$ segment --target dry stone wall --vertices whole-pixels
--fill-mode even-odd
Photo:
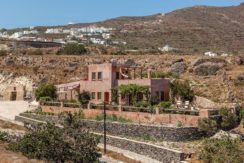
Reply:
[[[180,141],[195,140],[201,138],[204,134],[197,129],[199,128],[193,127],[179,127],[181,128],[174,127],[170,127],[159,125],[147,125],[143,124],[125,123],[112,122],[108,122],[106,123],[107,129],[107,133],[111,135],[122,136],[132,137],[145,138],[151,138],[170,141]],[[82,120],[80,123],[81,126],[91,130],[91,131],[101,133],[103,132],[103,122],[91,120]],[[27,117],[34,119],[51,122],[58,123],[62,123],[62,119],[58,118],[57,116],[41,115],[25,113],[20,115],[22,116]],[[22,121],[21,118],[20,121]]]

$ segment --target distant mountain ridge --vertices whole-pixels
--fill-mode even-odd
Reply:
[[[92,25],[102,26],[115,28],[116,30],[112,36],[112,40],[127,41],[126,49],[157,49],[166,45],[176,48],[185,52],[198,53],[208,51],[232,53],[244,53],[244,2],[238,6],[222,7],[197,6],[181,9],[165,14],[157,14],[149,16],[133,17],[120,17],[95,23],[83,23],[61,26],[65,28],[70,27],[82,27]],[[36,27],[39,28],[49,28],[47,27]]]
[[[193,52],[210,50],[215,51],[222,51],[236,53],[244,53],[244,2],[241,5],[228,7],[216,7],[198,6],[177,10],[164,15],[160,14],[144,17],[122,17],[105,21],[97,24],[115,27],[121,31],[114,35],[115,39],[125,40],[131,48],[154,48],[161,47],[167,44],[173,47]],[[125,31],[127,32],[120,32]]]

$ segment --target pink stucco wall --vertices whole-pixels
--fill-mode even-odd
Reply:
[[[96,104],[101,103],[104,101],[105,92],[109,93],[109,102],[111,102],[111,94],[112,96],[111,89],[113,88],[123,84],[125,85],[132,84],[136,84],[140,85],[149,86],[149,88],[153,96],[157,95],[156,94],[156,91],[164,92],[166,99],[168,99],[169,95],[169,83],[167,80],[163,79],[131,79],[131,73],[134,72],[134,68],[130,69],[130,67],[129,67],[118,65],[114,63],[105,63],[103,64],[97,64],[89,65],[88,68],[88,80],[84,80],[80,81],[80,92],[85,91],[94,92],[96,93],[95,97],[96,98],[91,100],[91,102]],[[121,66],[122,67],[121,71],[125,71],[122,73],[126,73],[128,70],[127,74],[129,77],[129,79],[122,79],[122,75],[120,73],[120,78],[118,81],[116,78],[116,72],[120,72],[120,70]],[[95,72],[97,77],[97,72],[102,72],[102,79],[100,80],[97,79],[93,81],[92,78],[92,73]],[[103,93],[102,94],[102,98],[100,99],[97,98],[97,93],[99,92]],[[131,70],[133,72],[128,72]]]
[[[108,110],[106,111],[108,115],[115,115],[118,117],[122,117],[126,119],[130,120],[133,122],[139,123],[158,124],[177,124],[177,122],[181,122],[186,125],[195,126],[196,126],[199,118],[202,118],[199,116],[186,115],[176,114],[155,114],[136,112],[129,112],[121,111],[123,112],[117,111]],[[73,112],[78,112],[81,110],[78,108],[69,108],[65,107],[61,108],[62,107],[48,106],[43,106],[41,107],[43,112],[49,112],[53,113],[58,114],[62,112],[70,112],[75,113]],[[87,109],[82,109],[83,113],[84,113],[86,118],[96,118],[96,116],[103,114],[103,110]]]

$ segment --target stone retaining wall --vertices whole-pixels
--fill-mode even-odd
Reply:
[[[191,154],[188,154],[175,150],[147,143],[141,142],[123,138],[111,136],[107,136],[107,144],[126,150],[134,152],[142,155],[147,156],[156,160],[161,161],[164,163],[173,163],[171,162],[180,163],[178,162],[183,161]],[[101,139],[101,143],[103,143],[103,139]]]
[[[112,122],[108,122],[106,123],[107,129],[107,133],[111,135],[122,136],[134,137],[145,138],[151,138],[170,141],[182,141],[193,140],[201,138],[203,135],[203,133],[198,131],[198,128],[194,127],[183,127],[179,128],[175,127],[170,127],[158,125],[147,125],[143,124],[125,123]],[[103,122],[99,121],[89,120],[82,120],[80,125],[91,130],[91,131],[101,133],[103,132]],[[26,117],[43,121],[55,122],[56,123],[60,123],[63,121],[57,116],[41,115],[25,113],[20,115]],[[16,117],[18,121],[20,117]]]
[[[181,161],[184,161],[187,157],[191,155],[192,154],[182,152],[180,151],[174,150],[167,148],[155,145],[148,143],[132,140],[115,136],[107,135],[107,139],[106,140],[109,145],[137,153],[143,155],[147,156],[156,160],[161,161],[165,163],[170,163],[174,162],[177,163]],[[35,126],[41,124],[46,123],[41,121],[21,116],[16,116],[16,120],[24,123],[28,123]],[[101,138],[101,143],[103,143],[103,138]],[[101,135],[103,134],[96,133],[94,134]]]

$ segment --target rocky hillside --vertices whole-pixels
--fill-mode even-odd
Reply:
[[[76,56],[65,56],[47,55],[39,56],[21,55],[0,57],[0,90],[4,91],[4,86],[8,83],[21,83],[29,85],[34,83],[37,84],[41,82],[51,82],[57,84],[79,80],[87,74],[86,67],[88,64],[97,63],[110,62],[113,60],[117,60],[117,62],[128,62],[131,64],[144,67],[146,76],[147,68],[149,68],[156,72],[163,73],[168,77],[172,79],[177,78],[188,80],[191,82],[192,87],[197,95],[210,99],[216,102],[232,102],[237,100],[244,101],[244,91],[243,87],[244,83],[244,58],[238,57],[224,57],[212,58],[196,56],[191,56],[187,55],[183,56],[177,55],[155,55],[149,54],[145,58],[145,54],[141,55],[137,55],[119,55],[115,56],[109,55],[100,55]]]
[[[238,6],[226,7],[215,7],[199,6],[178,10],[165,14],[159,14],[146,17],[122,17],[105,21],[97,24],[118,29],[113,38],[126,41],[129,48],[156,48],[164,46],[168,43],[171,47],[178,48],[184,52],[191,52],[195,53],[209,50],[219,52],[240,53],[244,54],[244,3]]]

